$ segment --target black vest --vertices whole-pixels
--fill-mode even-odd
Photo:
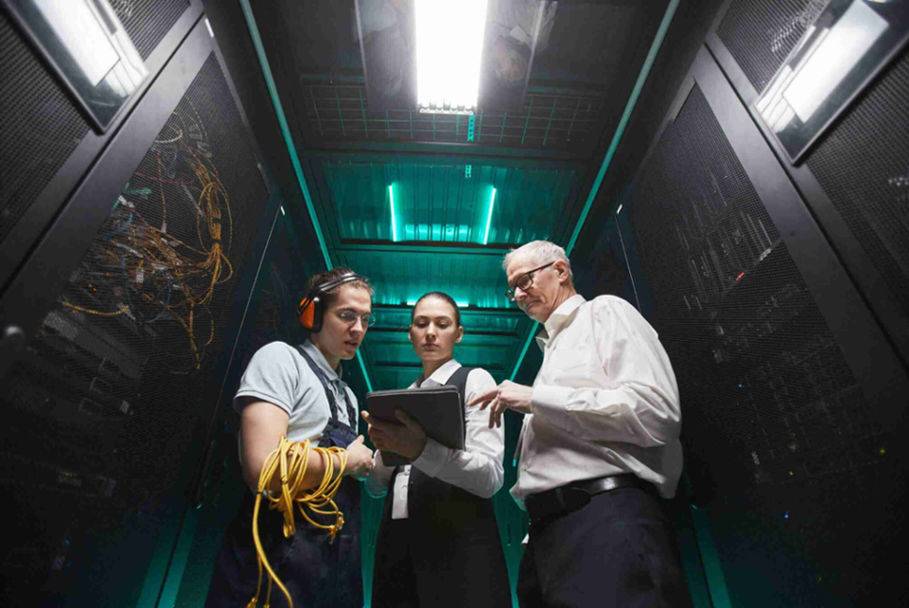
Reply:
[[[423,522],[440,532],[446,531],[454,533],[462,531],[465,526],[474,527],[478,525],[488,528],[488,522],[495,522],[493,508],[491,500],[480,497],[438,479],[428,476],[415,467],[411,467],[407,494],[409,518],[416,522]],[[457,388],[461,397],[462,408],[466,407],[466,381],[471,369],[462,366],[451,376],[446,384]],[[386,503],[386,510],[391,508],[391,500]],[[394,479],[392,479],[389,494],[393,488]]]
[[[394,483],[399,467],[389,485],[389,493],[385,501],[383,519],[377,539],[373,605],[382,608],[391,604],[381,591],[380,577],[395,577],[385,562],[384,555],[400,553],[392,548],[406,543],[413,570],[414,581],[397,581],[391,585],[413,585],[421,605],[436,608],[503,608],[512,606],[506,566],[492,500],[480,497],[428,475],[411,466],[408,489],[408,519],[392,533],[390,523]],[[465,407],[465,387],[470,368],[460,367],[445,384],[457,387],[461,396],[462,409]]]

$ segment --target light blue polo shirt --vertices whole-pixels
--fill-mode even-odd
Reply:
[[[284,342],[272,342],[256,351],[245,370],[233,402],[234,409],[239,413],[243,406],[238,399],[244,396],[272,403],[289,414],[287,437],[291,441],[302,441],[307,439],[318,442],[330,418],[330,407],[321,382],[297,348]],[[344,394],[348,394],[356,416],[358,414],[358,402],[353,392],[342,380],[336,370],[331,369],[324,356],[311,341],[307,340],[302,346],[328,379],[337,404],[339,421],[350,426]],[[352,425],[356,430],[356,419]]]

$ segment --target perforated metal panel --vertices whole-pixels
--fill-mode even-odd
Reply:
[[[807,164],[863,248],[880,272],[890,291],[906,315],[909,315],[909,139],[906,135],[909,113],[909,54],[904,52],[901,58],[884,73],[877,82],[822,140],[807,158]]]
[[[322,140],[351,140],[474,143],[490,145],[515,146],[575,151],[590,154],[596,145],[603,125],[606,104],[602,95],[528,93],[523,110],[515,113],[496,111],[478,112],[474,120],[472,137],[470,119],[466,116],[456,115],[422,114],[414,110],[399,109],[380,113],[366,111],[366,89],[361,85],[303,85],[297,97],[300,111],[305,117],[304,135],[313,146]]]
[[[829,0],[733,0],[716,32],[747,76],[756,90],[761,91],[797,43],[807,28],[824,9]]]
[[[143,59],[147,58],[182,14],[190,5],[188,0],[111,0],[111,5],[124,27],[135,47]]]
[[[717,542],[737,606],[812,605],[832,587],[839,593],[861,598],[879,572],[852,559],[856,552],[873,551],[871,535],[850,530],[883,532],[891,505],[862,499],[890,494],[898,505],[889,445],[895,440],[876,424],[865,397],[781,237],[699,88],[695,86],[674,122],[670,124],[644,167],[629,204],[643,278],[653,298],[652,321],[673,362],[681,391],[688,470],[700,500],[730,514],[728,527],[717,526]],[[754,581],[779,576],[769,590]],[[781,603],[761,603],[771,596]]]
[[[56,79],[52,76],[9,21],[5,12],[0,12],[0,121],[2,140],[0,147],[0,241],[4,240],[19,219],[89,130],[89,126]]]
[[[8,416],[0,433],[0,483],[17,517],[17,528],[4,536],[1,554],[6,605],[41,604],[91,606],[99,596],[123,606],[135,602],[157,543],[167,541],[164,525],[180,517],[173,509],[197,463],[187,461],[193,433],[211,411],[222,381],[219,375],[236,331],[236,306],[246,301],[235,293],[239,275],[256,270],[250,244],[267,196],[250,142],[215,57],[209,57],[144,158],[125,184],[108,218],[22,358],[3,379],[2,407]]]
[[[67,92],[4,12],[0,12],[0,132],[3,144],[0,148],[0,242],[4,239],[89,131],[89,126]],[[146,60],[189,6],[188,0],[115,0],[112,5],[141,56]]]

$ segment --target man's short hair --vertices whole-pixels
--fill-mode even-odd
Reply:
[[[502,265],[507,274],[508,265],[516,258],[524,258],[530,261],[533,266],[537,266],[560,260],[564,261],[567,267],[570,279],[573,279],[573,275],[570,261],[563,248],[552,242],[543,240],[536,240],[527,243],[516,249],[509,251],[504,257]]]
[[[370,298],[374,296],[374,291],[367,277],[359,274],[349,268],[343,267],[336,267],[331,270],[318,273],[311,276],[307,282],[306,288],[307,293],[311,293],[314,288],[321,285],[335,281],[347,274],[354,273],[358,275],[358,279],[338,285],[324,293],[321,298],[323,309],[327,308],[335,302],[341,288],[346,285],[364,289],[370,294]]]

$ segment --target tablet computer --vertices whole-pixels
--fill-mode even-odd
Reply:
[[[395,415],[395,410],[402,409],[421,425],[429,437],[448,447],[455,449],[464,449],[465,435],[465,425],[463,408],[457,387],[445,385],[433,387],[369,392],[366,397],[366,410],[377,419],[399,423]],[[383,463],[390,466],[409,464],[411,460],[392,452],[382,451]]]

